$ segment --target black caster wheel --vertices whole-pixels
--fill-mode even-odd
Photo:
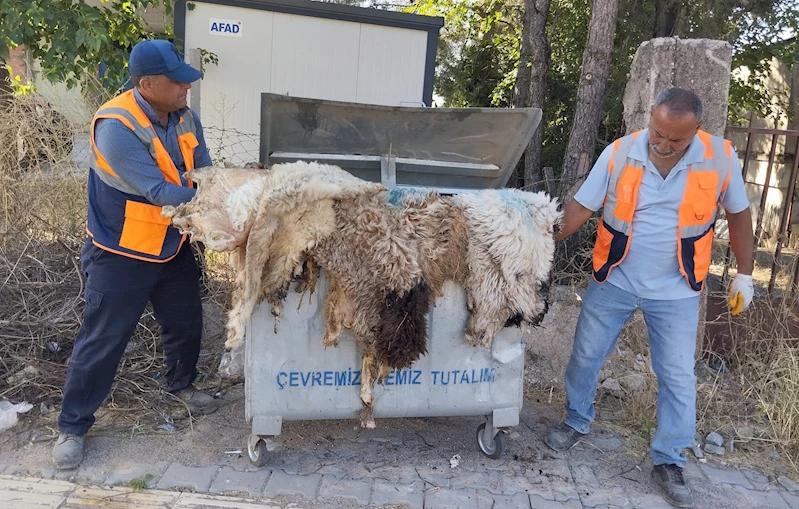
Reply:
[[[267,451],[266,442],[259,437],[251,435],[248,440],[247,447],[248,456],[252,464],[257,467],[262,467],[266,464],[267,458]]]
[[[491,443],[487,443],[484,434],[486,427],[486,423],[483,423],[478,426],[476,436],[478,446],[482,453],[493,459],[497,459],[503,454],[505,446],[503,433],[497,433],[496,435]]]

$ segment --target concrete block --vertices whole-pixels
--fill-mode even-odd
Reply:
[[[505,481],[497,471],[490,471],[476,472],[461,470],[456,473],[449,481],[450,487],[454,489],[467,488],[490,491],[498,493],[502,491],[500,487]],[[519,489],[513,492],[523,491]],[[524,481],[526,479],[520,478]]]
[[[274,471],[271,475],[264,491],[264,495],[300,495],[308,499],[314,499],[320,485],[322,476],[318,474],[302,475],[295,475],[287,474],[282,471]]]
[[[472,489],[465,489],[457,490],[437,488],[430,488],[425,491],[424,505],[425,509],[478,509],[477,500],[477,491]]]
[[[238,471],[226,466],[219,471],[210,488],[210,492],[216,494],[246,494],[250,496],[259,496],[262,492],[270,476],[271,472],[267,470],[245,471]]]
[[[372,484],[372,480],[340,480],[333,476],[329,475],[325,475],[322,479],[319,494],[319,498],[328,499],[338,498],[349,499],[361,504],[368,504],[371,496]]]
[[[154,488],[160,478],[165,472],[170,464],[164,461],[153,464],[139,464],[141,463],[123,465],[112,470],[106,478],[104,484],[113,486],[122,485],[128,485],[134,479],[138,478],[142,479],[149,474],[153,476],[147,484],[147,488]]]
[[[769,491],[763,492],[744,488],[740,486],[735,486],[734,489],[754,507],[758,508],[765,507],[771,509],[792,509],[785,499],[780,494],[778,491]]]
[[[380,506],[388,504],[406,504],[415,509],[421,509],[424,505],[424,493],[423,482],[419,481],[409,484],[403,484],[393,483],[379,479],[374,481],[371,499],[371,505],[375,505]]]
[[[575,504],[567,505],[566,503],[547,499],[543,498],[538,495],[529,495],[530,506],[534,509],[573,509],[576,507],[581,508],[581,505],[573,505]],[[579,504],[579,501],[576,503]]]
[[[770,482],[767,476],[759,472],[753,470],[747,469],[741,469],[742,474],[750,481],[755,489],[759,491],[768,491],[774,489],[778,488]]]
[[[208,491],[212,481],[219,469],[216,465],[212,465],[205,467],[188,467],[178,463],[171,463],[168,468],[156,485],[157,488],[167,490],[181,488],[188,488],[201,493]]]
[[[728,484],[740,486],[749,489],[753,489],[752,485],[746,477],[738,470],[726,470],[714,467],[707,464],[702,464],[699,468],[703,471],[710,481],[715,484]]]
[[[514,495],[497,495],[481,489],[478,493],[478,509],[530,509],[530,500],[529,495],[522,493],[518,493]]]
[[[624,111],[624,122],[628,133],[648,127],[650,108],[660,91],[672,87],[681,87],[694,91],[702,100],[704,109],[703,120],[703,130],[715,135],[723,136],[726,123],[732,52],[732,46],[725,41],[705,39],[682,39],[669,37],[652,39],[641,44],[634,57],[623,99]]]
[[[576,465],[572,465],[572,475],[575,483],[582,488],[590,488],[599,487],[600,483],[595,474],[590,466],[583,464],[578,464]]]

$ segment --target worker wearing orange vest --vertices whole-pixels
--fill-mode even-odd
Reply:
[[[94,413],[109,394],[114,376],[135,328],[148,302],[152,304],[155,318],[161,327],[166,364],[166,391],[175,395],[174,402],[187,406],[195,414],[213,412],[219,404],[216,399],[194,388],[202,327],[202,310],[199,291],[199,268],[188,240],[161,215],[161,206],[190,202],[196,190],[184,174],[195,168],[212,165],[197,116],[187,105],[187,91],[204,74],[186,64],[170,41],[150,40],[138,43],[131,51],[129,68],[135,88],[121,94],[101,106],[92,120],[90,146],[93,154],[88,177],[87,239],[81,254],[82,269],[86,277],[84,319],[76,337],[67,372],[58,422],[60,433],[52,453],[56,469],[75,469],[83,459],[84,437],[95,421]]]
[[[606,148],[572,201],[566,204],[562,229],[555,239],[560,241],[578,230],[598,209],[603,208],[592,258],[592,280],[583,298],[573,349],[565,376],[567,418],[547,434],[545,442],[554,450],[565,451],[587,434],[594,417],[594,404],[600,368],[614,347],[620,331],[637,309],[641,309],[648,328],[652,366],[658,379],[657,429],[651,443],[652,475],[667,500],[678,507],[693,507],[693,497],[681,471],[686,461],[682,449],[692,444],[695,433],[695,399],[694,356],[698,321],[699,293],[704,286],[710,264],[717,205],[725,207],[732,248],[738,261],[737,273],[730,287],[730,306],[734,316],[743,311],[752,301],[753,237],[750,211],[738,159],[730,142],[702,131],[702,102],[693,92],[675,87],[660,93],[651,112],[649,128],[616,140]]]

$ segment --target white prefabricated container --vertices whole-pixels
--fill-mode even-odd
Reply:
[[[246,420],[253,425],[249,451],[252,462],[263,464],[265,453],[263,438],[280,434],[283,420],[356,419],[363,408],[359,393],[361,386],[361,349],[348,331],[344,332],[339,346],[326,348],[322,342],[325,332],[323,305],[328,286],[327,280],[322,273],[314,293],[301,296],[291,288],[277,325],[268,304],[263,304],[253,314],[246,333],[245,391]],[[447,283],[443,296],[436,300],[428,316],[428,352],[407,369],[391,372],[382,384],[375,384],[374,416],[378,418],[438,416],[486,416],[489,422],[480,426],[478,434],[488,433],[489,437],[479,437],[481,449],[490,456],[498,457],[502,452],[502,437],[497,435],[498,428],[518,425],[522,402],[524,359],[524,342],[520,328],[503,328],[489,349],[470,346],[463,337],[468,315],[464,290],[456,283]]]
[[[190,94],[190,104],[198,113],[208,131],[206,142],[213,157],[235,164],[251,162],[257,159],[261,92],[288,96],[396,106],[409,105],[432,105],[434,75],[438,34],[444,18],[304,0],[179,0],[175,4],[175,40],[192,64],[199,65],[195,60],[201,51],[218,56],[218,63],[205,65],[205,78],[194,84]]]

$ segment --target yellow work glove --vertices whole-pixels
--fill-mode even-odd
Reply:
[[[730,285],[729,298],[729,304],[732,316],[738,315],[750,305],[754,294],[752,276],[744,274],[737,274],[734,278]]]

